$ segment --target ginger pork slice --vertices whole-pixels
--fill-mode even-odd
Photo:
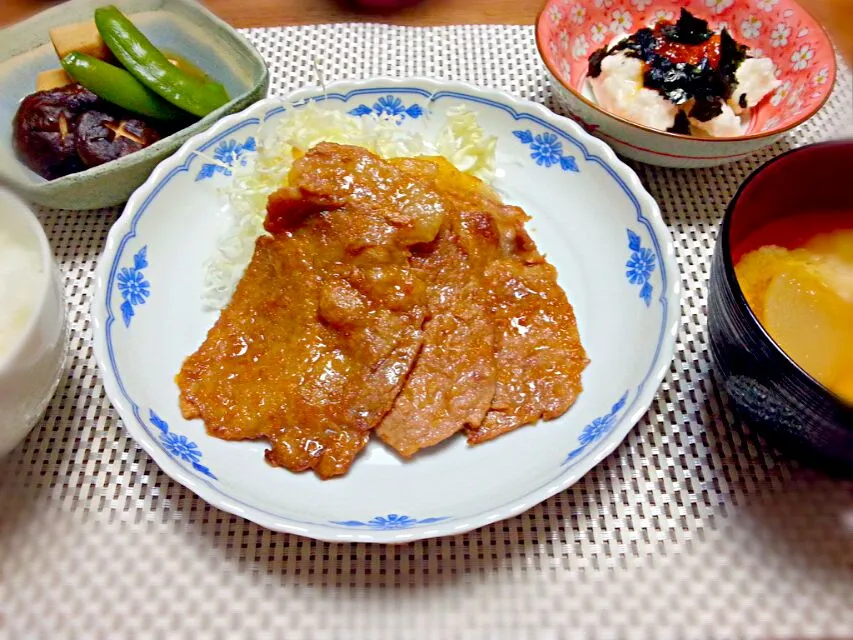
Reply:
[[[589,361],[581,344],[573,310],[557,281],[557,270],[546,262],[529,264],[514,257],[496,261],[488,269],[486,275],[494,296],[492,310],[497,333],[497,388],[491,407],[482,424],[468,429],[468,441],[473,444],[481,443],[540,419],[550,420],[560,416],[568,410],[582,390],[581,375]]]
[[[490,308],[496,332],[497,388],[491,407],[482,424],[468,429],[468,439],[471,444],[480,443],[541,419],[550,420],[563,415],[574,403],[582,389],[581,376],[589,361],[581,342],[574,311],[564,291],[557,282],[557,271],[538,250],[524,226],[528,218],[520,208],[498,205],[497,199],[494,214],[502,250],[486,267],[484,275],[490,295]]]
[[[411,171],[418,166],[422,176],[429,175],[431,182],[446,200],[447,216],[438,240],[449,235],[467,266],[466,276],[479,293],[487,308],[493,336],[489,344],[494,347],[495,388],[488,411],[482,421],[468,420],[466,426],[470,444],[483,442],[540,419],[553,419],[566,412],[581,391],[581,375],[589,361],[581,344],[573,309],[557,280],[557,270],[546,261],[525,229],[529,217],[518,207],[504,205],[496,194],[482,182],[457,170],[443,159],[397,161],[404,169]],[[451,359],[458,357],[452,340],[444,339],[448,353],[445,371],[452,371]],[[440,266],[438,282],[446,282],[447,267]],[[490,393],[492,381],[480,381],[480,390]],[[415,379],[423,358],[422,353],[410,379]],[[434,166],[429,172],[424,166],[428,161]],[[438,289],[445,295],[446,284]]]
[[[184,415],[203,419],[210,434],[226,439],[266,439],[273,447],[265,454],[269,463],[296,471],[313,469],[322,479],[345,473],[379,421],[390,410],[421,347],[426,307],[426,285],[420,272],[409,265],[410,245],[433,242],[444,218],[443,204],[433,190],[413,182],[406,174],[362,149],[325,143],[316,146],[294,164],[289,187],[270,197],[266,226],[273,236],[259,238],[252,260],[233,297],[197,352],[186,360],[178,377]]]
[[[491,404],[495,391],[495,376],[494,329],[478,275],[459,246],[453,229],[455,213],[449,213],[435,243],[412,256],[412,264],[422,271],[427,282],[428,319],[424,327],[423,347],[405,385],[389,413],[377,428],[377,435],[404,457],[409,457],[420,450],[440,443],[468,425],[480,424]]]
[[[461,237],[466,233],[465,228],[479,212],[468,208],[443,188],[460,181],[476,180],[457,171],[452,165],[441,159],[406,158],[392,161],[418,182],[432,185],[443,196],[445,213],[444,223],[434,242],[413,248],[411,264],[422,272],[427,283],[428,318],[425,324],[423,346],[407,381],[389,413],[377,429],[377,435],[404,457],[410,457],[418,451],[438,444],[468,426],[481,424],[492,402],[496,381],[494,331],[482,279],[483,269],[465,248]]]

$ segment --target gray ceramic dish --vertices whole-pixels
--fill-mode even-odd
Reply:
[[[0,181],[37,204],[60,209],[89,209],[112,206],[124,202],[137,187],[142,184],[157,164],[175,151],[190,137],[206,129],[223,116],[240,111],[265,96],[269,85],[268,69],[259,53],[231,27],[193,0],[112,0],[157,46],[185,57],[226,86],[233,100],[204,118],[143,150],[102,166],[51,181],[41,178],[18,160],[12,145],[12,120],[21,99],[34,92],[35,78],[40,71],[59,67],[59,62],[49,40],[48,31],[53,27],[92,19],[96,7],[111,3],[111,0],[71,0],[0,32],[0,142]]]

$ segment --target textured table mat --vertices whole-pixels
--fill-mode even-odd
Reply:
[[[69,370],[41,425],[0,466],[0,636],[8,638],[240,637],[441,638],[538,638],[587,637],[688,638],[853,637],[853,484],[787,462],[734,418],[710,371],[705,317],[707,276],[718,221],[737,187],[753,168],[788,148],[853,131],[852,75],[841,72],[832,100],[818,116],[765,153],[723,168],[687,171],[636,166],[642,180],[660,204],[674,236],[684,286],[683,321],[673,365],[647,415],[614,454],[567,491],[517,517],[468,534],[395,547],[323,543],[272,532],[212,508],[166,476],[128,436],[105,395],[93,357],[89,314],[95,265],[117,210],[77,214],[44,210],[41,217],[64,273],[72,332]],[[274,95],[317,82],[314,60],[327,79],[419,75],[473,82],[551,104],[531,27],[455,27],[422,29],[364,25],[339,25],[246,31],[272,67]]]

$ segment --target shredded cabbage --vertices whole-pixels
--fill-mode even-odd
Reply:
[[[444,123],[434,141],[426,139],[422,134],[400,127],[397,117],[353,116],[312,101],[304,106],[289,109],[271,124],[262,125],[256,135],[257,152],[246,161],[245,165],[233,169],[233,178],[229,186],[222,190],[227,204],[223,212],[228,218],[227,228],[206,266],[203,301],[209,308],[218,309],[226,305],[253,254],[256,239],[265,233],[263,226],[268,196],[285,184],[295,157],[322,141],[361,146],[384,158],[436,155],[444,156],[460,170],[490,182],[495,176],[496,138],[487,135],[478,122],[475,114],[462,105],[448,109]]]

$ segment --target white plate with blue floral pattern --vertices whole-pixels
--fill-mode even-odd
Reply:
[[[175,155],[163,162],[134,194],[110,234],[99,268],[93,309],[95,349],[108,394],[131,434],[168,474],[213,505],[272,529],[330,541],[399,542],[460,533],[518,514],[566,488],[613,451],[648,408],[671,361],[680,311],[679,278],[671,238],[658,207],[635,175],[603,142],[586,134],[577,124],[534,103],[470,85],[421,79],[373,79],[299,91],[286,101],[264,100],[189,140]],[[205,158],[213,155],[231,164],[252,151],[258,126],[309,98],[354,114],[389,113],[400,116],[402,127],[438,127],[445,110],[461,103],[476,111],[481,126],[498,138],[497,161],[501,176],[495,185],[508,203],[520,205],[532,218],[529,231],[559,272],[559,279],[575,309],[582,340],[591,361],[583,376],[584,389],[575,405],[561,418],[518,430],[489,443],[470,448],[461,436],[406,463],[373,440],[345,477],[326,481],[266,465],[263,442],[226,442],[207,435],[201,422],[182,419],[174,377],[184,359],[198,347],[218,315],[202,306],[203,268],[224,228],[220,190],[231,178],[230,171],[212,170]]]

